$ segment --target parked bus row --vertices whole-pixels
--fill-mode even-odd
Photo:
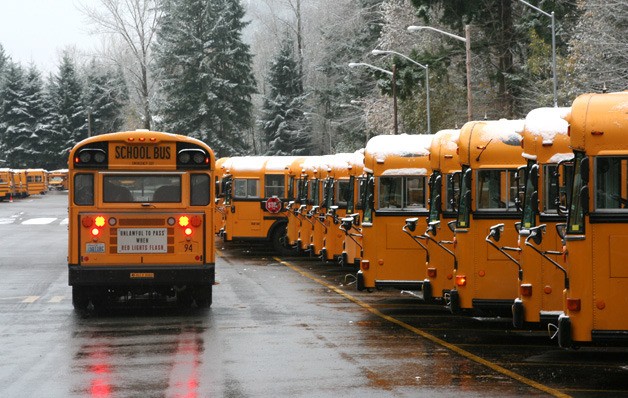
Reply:
[[[27,197],[31,195],[43,195],[49,190],[67,190],[67,170],[56,170],[50,172],[40,168],[28,169],[20,169],[0,168],[0,201]]]
[[[355,268],[358,290],[393,289],[417,291],[426,303],[441,303],[457,314],[510,315],[517,328],[546,323],[562,347],[596,344],[615,344],[628,342],[628,303],[622,291],[628,288],[628,240],[624,232],[628,219],[628,92],[580,95],[569,108],[536,108],[523,120],[468,121],[461,129],[443,130],[434,135],[386,135],[373,137],[361,152],[312,157],[239,157],[219,159],[215,178],[217,193],[216,231],[226,240],[268,239],[279,253],[304,253]]]

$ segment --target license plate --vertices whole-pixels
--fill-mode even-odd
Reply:
[[[153,279],[155,275],[151,272],[152,273],[145,273],[133,272],[135,273],[130,273],[130,278],[133,279]]]
[[[105,244],[103,243],[87,243],[86,246],[86,253],[105,253]]]

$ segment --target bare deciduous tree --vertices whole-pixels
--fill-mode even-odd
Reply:
[[[122,65],[129,78],[131,86],[137,98],[138,107],[142,116],[144,128],[150,129],[152,119],[151,115],[150,98],[152,90],[152,80],[150,76],[151,48],[161,14],[158,0],[98,0],[99,5],[94,7],[83,4],[81,10],[95,26],[95,31],[122,41],[126,54],[120,54],[116,56],[116,62]],[[126,55],[132,62],[123,62]]]

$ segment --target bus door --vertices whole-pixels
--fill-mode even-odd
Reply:
[[[263,216],[260,207],[261,198],[260,193],[260,178],[253,178],[233,177],[233,201],[230,216],[234,216],[233,227],[231,234],[233,238],[242,237],[261,237],[262,231]]]

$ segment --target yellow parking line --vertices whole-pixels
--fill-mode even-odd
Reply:
[[[368,304],[350,295],[338,288],[290,263],[274,257],[275,260],[304,276],[318,283],[335,292],[350,301],[354,302],[375,315],[399,326],[452,351],[464,357],[529,386],[549,394],[555,397],[570,397],[570,396],[550,387],[544,385],[527,378],[505,368],[469,352],[453,344],[447,342],[422,330],[382,313]]]

